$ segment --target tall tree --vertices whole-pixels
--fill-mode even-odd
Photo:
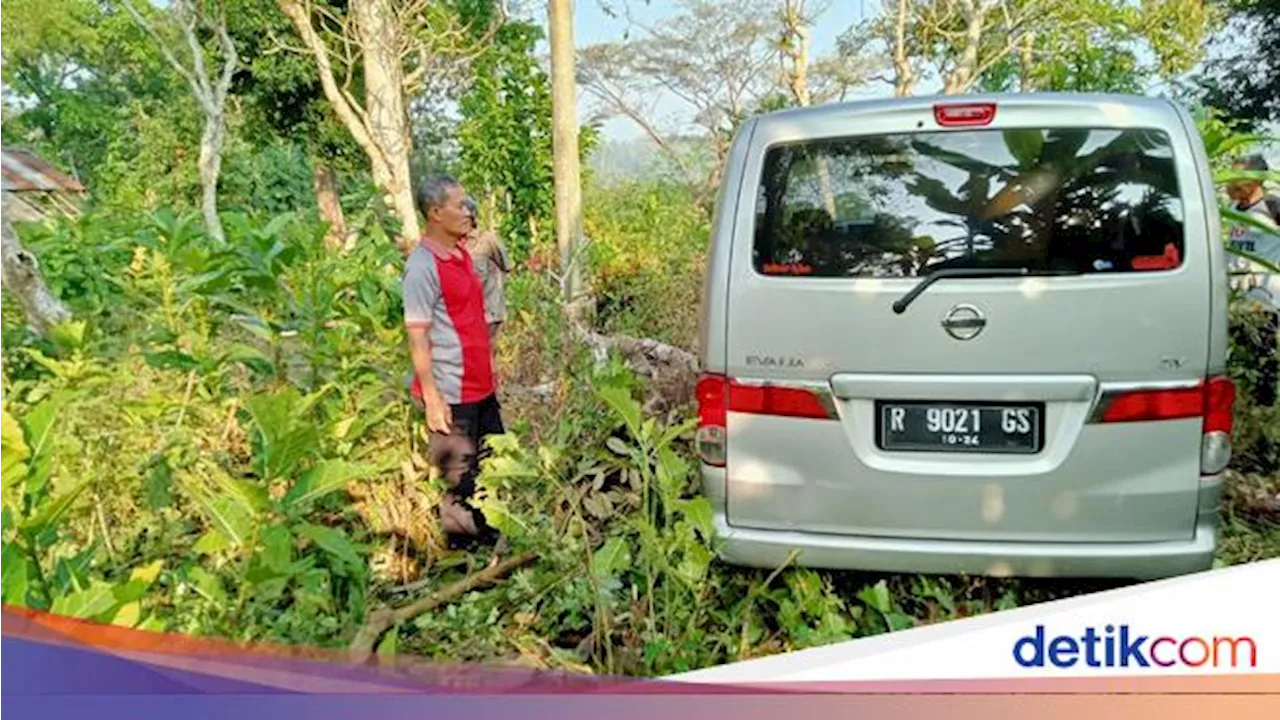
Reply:
[[[207,2],[203,0],[172,0],[167,12],[183,40],[180,44],[164,26],[153,22],[154,13],[150,7],[144,12],[135,7],[134,0],[122,0],[122,5],[138,25],[150,35],[166,59],[187,82],[204,115],[204,129],[201,139],[198,164],[202,191],[202,209],[205,228],[212,237],[221,242],[225,237],[217,207],[218,181],[226,132],[226,110],[228,93],[238,62],[237,49],[228,32],[225,9],[220,2]],[[197,32],[203,29],[214,35],[221,58],[222,68],[216,73]]]
[[[410,164],[412,144],[408,112],[411,98],[432,78],[450,74],[484,48],[492,33],[485,34],[480,41],[473,41],[451,7],[429,0],[350,0],[339,7],[320,0],[277,0],[279,8],[290,20],[303,45],[302,51],[313,57],[324,94],[335,113],[368,158],[374,181],[386,194],[400,224],[400,242],[406,249],[419,233],[419,220],[414,206]]]
[[[549,37],[551,53],[551,70],[553,129],[553,160],[555,183],[555,207],[557,244],[559,252],[564,298],[568,307],[573,308],[581,292],[581,279],[578,251],[582,243],[581,188],[574,43],[573,36],[573,0],[548,0]]]
[[[308,159],[318,215],[329,227],[325,240],[327,247],[335,248],[350,240],[340,198],[341,179],[364,171],[364,161],[361,151],[327,102],[312,60],[306,55],[281,50],[281,39],[294,33],[289,19],[282,14],[274,0],[225,0],[229,9],[229,31],[240,50],[244,65],[233,81],[232,91],[242,102],[244,120],[241,135],[258,143],[274,142],[303,153]]]

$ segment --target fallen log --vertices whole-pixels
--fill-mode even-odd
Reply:
[[[53,327],[71,319],[71,315],[63,303],[48,288],[42,276],[36,256],[25,249],[8,220],[4,220],[2,226],[3,270],[3,282],[6,289],[12,293],[23,309],[27,323],[35,333],[46,336]]]
[[[348,654],[353,661],[363,663],[370,658],[379,639],[386,631],[398,624],[417,617],[457,598],[474,589],[495,582],[516,569],[533,561],[538,555],[533,552],[526,552],[470,574],[440,591],[398,608],[392,608],[384,605],[372,611],[349,645]]]

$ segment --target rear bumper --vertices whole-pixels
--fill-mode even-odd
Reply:
[[[1146,580],[1197,572],[1211,568],[1218,538],[1217,519],[1213,513],[1201,515],[1192,539],[1184,541],[1112,543],[1036,543],[953,541],[886,538],[730,527],[723,512],[713,517],[721,544],[720,556],[730,564],[773,569],[785,563],[792,551],[798,551],[797,564],[812,568],[939,574],[961,574],[1012,577],[1108,577]]]

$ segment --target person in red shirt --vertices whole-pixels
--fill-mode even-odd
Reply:
[[[473,494],[487,435],[504,433],[485,311],[483,286],[462,241],[472,229],[473,215],[465,205],[466,194],[458,181],[441,174],[424,180],[416,193],[416,203],[426,222],[423,236],[407,260],[403,276],[404,314],[414,372],[411,393],[423,406],[429,432],[430,458],[451,488],[442,501],[441,522],[453,542],[469,539],[493,540],[497,537],[480,512],[466,503]]]

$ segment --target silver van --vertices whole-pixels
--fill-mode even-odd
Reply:
[[[705,493],[712,503],[726,561],[775,568],[797,550],[799,564],[810,567],[1001,576],[1162,577],[1210,568],[1217,541],[1217,506],[1230,448],[1234,386],[1226,376],[1228,274],[1208,160],[1191,117],[1165,100],[1115,95],[1028,94],[896,99],[781,111],[747,120],[733,141],[720,189],[703,292],[697,443]]]

